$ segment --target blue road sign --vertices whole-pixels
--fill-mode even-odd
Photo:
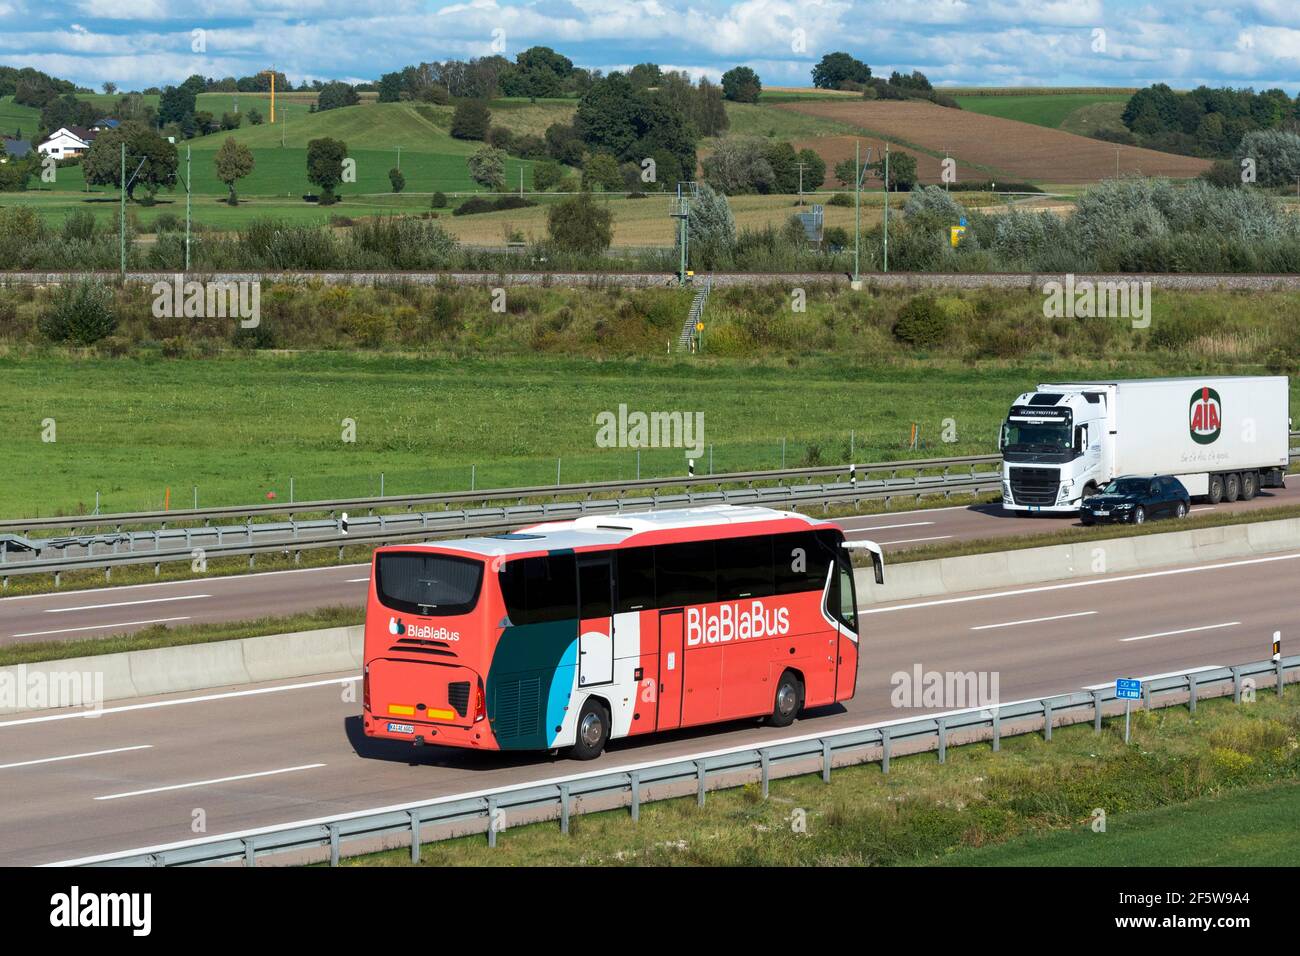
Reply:
[[[1121,699],[1134,700],[1141,699],[1141,694],[1142,688],[1141,681],[1137,679],[1116,679],[1116,698]]]

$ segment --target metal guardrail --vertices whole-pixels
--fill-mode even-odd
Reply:
[[[830,782],[833,765],[879,763],[886,774],[895,748],[907,743],[909,753],[936,750],[939,762],[945,762],[949,738],[956,733],[990,740],[996,752],[1002,738],[1040,732],[1050,742],[1054,726],[1081,722],[1081,713],[1091,713],[1095,731],[1101,730],[1105,708],[1118,702],[1113,684],[1105,688],[930,715],[918,719],[880,722],[823,733],[657,761],[370,810],[67,861],[49,865],[124,866],[180,866],[242,861],[248,867],[277,853],[328,850],[331,865],[338,865],[346,841],[408,834],[412,861],[418,861],[423,827],[453,824],[484,832],[491,847],[511,816],[558,820],[565,834],[577,800],[596,797],[630,804],[631,819],[637,820],[641,803],[680,796],[663,791],[674,784],[678,791],[694,782],[698,802],[703,805],[707,790],[737,785],[758,776],[765,799],[771,778],[811,772],[803,768],[820,764],[823,781]],[[1196,670],[1144,680],[1142,710],[1186,703],[1194,712],[1198,699],[1231,695],[1239,704],[1248,683],[1263,675],[1274,675],[1277,693],[1300,678],[1300,654],[1278,660]],[[642,792],[648,787],[660,787],[658,797]]]
[[[476,502],[590,496],[648,489],[653,493],[660,488],[685,488],[773,482],[847,474],[851,466],[864,476],[883,471],[896,475],[900,470],[974,468],[979,465],[1000,463],[1000,454],[841,465],[814,466],[690,476],[686,475],[593,482],[340,499],[109,514],[0,519],[0,532],[28,533],[33,530],[90,527],[127,527],[233,518],[259,519],[265,516],[369,511]]]
[[[292,552],[297,562],[303,550],[346,547],[443,536],[498,533],[541,521],[570,519],[583,514],[607,514],[719,504],[740,504],[790,507],[855,503],[863,500],[935,494],[971,493],[1001,489],[1000,471],[957,476],[917,476],[912,478],[757,488],[749,487],[638,498],[586,499],[576,501],[466,510],[383,514],[349,519],[345,533],[342,518],[220,526],[207,526],[48,539],[22,539],[30,545],[41,542],[35,558],[14,559],[0,546],[0,579],[7,588],[10,575],[53,573],[57,584],[63,572],[131,565],[154,564],[158,574],[162,564],[248,555],[252,567],[257,553]],[[63,552],[56,557],[45,557],[48,551]],[[95,553],[96,546],[112,550]]]

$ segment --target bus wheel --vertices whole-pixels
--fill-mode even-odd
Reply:
[[[782,675],[775,691],[773,711],[767,721],[769,726],[784,727],[791,725],[804,703],[804,686],[796,674],[787,670]]]
[[[610,730],[610,718],[607,708],[599,701],[590,697],[584,705],[578,719],[575,744],[571,749],[571,757],[582,760],[594,759],[602,753],[609,738]]]

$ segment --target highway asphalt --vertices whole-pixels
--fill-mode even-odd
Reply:
[[[874,720],[913,717],[926,711],[892,706],[890,676],[919,667],[926,671],[981,671],[997,675],[1002,702],[1068,691],[1115,680],[1265,659],[1273,631],[1282,631],[1284,652],[1294,644],[1300,607],[1294,586],[1300,567],[1300,550],[1277,555],[880,605],[863,609],[863,655],[855,699],[806,717],[784,731],[741,722],[615,743],[593,766],[546,755],[501,755],[368,742],[359,732],[359,676],[346,674],[145,699],[108,707],[93,720],[65,710],[0,719],[0,865],[50,862],[396,804],[591,769],[677,756]],[[921,538],[938,529],[883,529]],[[145,611],[142,617],[196,612],[192,610]]]
[[[303,612],[331,605],[362,604],[366,594],[368,565],[347,565],[67,592],[0,599],[0,644],[101,637],[140,630],[155,624],[177,625],[250,619]],[[970,540],[1039,533],[1079,524],[1077,518],[1009,516],[996,504],[908,510],[837,520],[852,537],[872,537],[891,551]],[[1250,510],[1300,502],[1300,480],[1289,488],[1271,490],[1250,501],[1212,506],[1193,504],[1193,513]]]

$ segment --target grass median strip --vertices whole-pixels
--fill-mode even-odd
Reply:
[[[985,743],[950,748],[942,766],[932,752],[893,759],[887,776],[874,764],[837,769],[828,787],[816,774],[774,781],[767,801],[756,784],[710,793],[703,809],[696,806],[694,796],[642,805],[639,823],[631,823],[626,809],[573,816],[568,838],[551,822],[504,829],[492,850],[481,835],[424,845],[420,862],[427,866],[470,865],[685,865],[718,866],[1003,864],[1093,865],[1141,860],[1144,865],[1296,865],[1300,852],[1289,837],[1300,809],[1300,693],[1290,688],[1282,698],[1261,690],[1253,703],[1234,705],[1230,699],[1203,700],[1194,716],[1181,706],[1134,714],[1133,744],[1123,742],[1123,719],[1109,719],[1098,736],[1088,722],[1057,729],[1050,744],[1037,734],[1005,738],[998,754]],[[409,865],[409,850],[355,857],[350,866]]]

